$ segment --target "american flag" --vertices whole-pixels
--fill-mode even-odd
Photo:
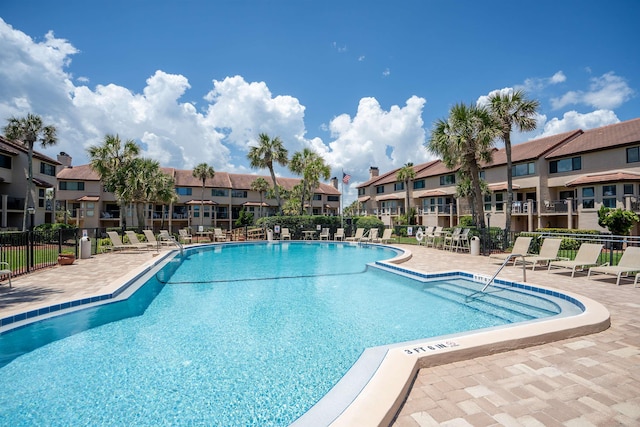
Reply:
[[[342,181],[344,184],[348,184],[351,177],[352,176],[348,174],[343,172],[343,176]]]

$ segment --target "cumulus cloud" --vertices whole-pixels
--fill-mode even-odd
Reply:
[[[521,89],[529,93],[535,92],[539,92],[550,86],[566,82],[566,75],[561,71],[559,71],[550,77],[536,78],[530,78],[526,79],[522,85],[518,85],[515,89]]]
[[[597,109],[612,109],[618,107],[631,98],[635,94],[632,88],[628,84],[626,80],[612,72],[610,72],[598,77],[593,77],[588,91],[570,91],[560,96],[551,99],[551,104],[554,109],[560,109],[570,105],[582,104]]]
[[[544,124],[543,131],[538,137],[543,137],[553,135],[578,129],[586,130],[600,127],[612,124],[619,123],[620,121],[614,112],[609,110],[598,110],[589,113],[583,114],[573,111],[565,112],[562,118],[553,118]]]

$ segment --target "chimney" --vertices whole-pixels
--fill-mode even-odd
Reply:
[[[332,177],[330,181],[331,185],[336,189],[338,189],[338,181],[337,177]]]
[[[68,155],[68,154],[64,152],[60,152],[57,157],[57,161],[61,163],[65,168],[67,167],[71,167],[72,163],[72,157]]]
[[[375,177],[379,176],[379,171],[378,167],[372,166],[371,166],[369,170],[370,174],[370,179],[372,179]]]

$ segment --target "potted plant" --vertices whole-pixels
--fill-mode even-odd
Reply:
[[[60,253],[59,252],[58,259],[58,264],[61,265],[72,265],[75,260],[75,253],[69,250],[67,250]]]

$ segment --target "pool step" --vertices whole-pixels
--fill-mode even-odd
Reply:
[[[482,293],[477,290],[471,289],[465,286],[461,286],[450,282],[435,285],[425,284],[423,291],[452,301],[474,307],[498,317],[505,319],[511,322],[535,319],[552,315],[557,313],[557,310],[553,309],[540,308],[528,303],[502,297],[494,293]],[[531,297],[523,294],[523,297]]]

